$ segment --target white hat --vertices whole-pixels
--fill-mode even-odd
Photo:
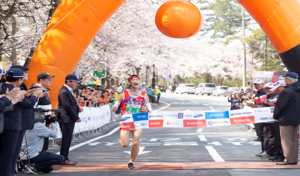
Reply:
[[[277,89],[277,88],[282,86],[286,86],[285,81],[286,80],[280,80],[275,83],[274,84],[272,89],[270,90],[273,91]]]
[[[264,87],[267,88],[271,88],[271,90],[274,86],[274,84],[272,83],[267,83],[267,85],[266,83]]]
[[[264,84],[264,81],[260,79],[256,79],[254,82],[254,84]]]

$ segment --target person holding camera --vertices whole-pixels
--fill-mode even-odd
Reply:
[[[49,137],[56,138],[57,136],[58,131],[58,127],[56,123],[54,118],[50,118],[50,119],[46,117],[47,118],[43,120],[35,120],[35,122],[34,126],[32,130],[27,130],[22,144],[22,149],[20,155],[20,157],[27,170],[34,174],[45,173],[50,173],[53,169],[52,165],[57,165],[61,164],[64,160],[63,156],[52,153],[51,152],[43,151],[43,148],[45,140],[44,139]],[[51,125],[51,129],[48,128],[43,124],[46,119]]]
[[[64,161],[60,164],[63,165],[75,165],[78,163],[70,161],[68,157],[69,153],[69,149],[71,144],[73,133],[76,121],[77,122],[81,122],[81,119],[79,117],[79,112],[83,112],[83,108],[77,105],[76,99],[73,95],[73,91],[81,80],[77,78],[77,76],[73,74],[68,74],[65,79],[65,83],[61,89],[58,96],[59,108],[63,110],[58,118],[58,119],[62,134],[62,138],[60,154],[64,157]]]
[[[48,91],[50,90],[49,87],[50,87],[52,82],[52,78],[54,78],[54,76],[49,74],[50,73],[43,72],[45,73],[40,73],[37,77],[37,83],[31,85],[30,89],[41,89],[45,96],[40,98],[39,99],[35,107],[35,108],[48,109],[52,109],[49,93]],[[45,123],[46,127],[50,128],[50,118],[56,116],[50,112],[46,112],[45,115],[46,116]],[[48,150],[49,138],[45,138],[43,149],[43,151],[44,151]]]

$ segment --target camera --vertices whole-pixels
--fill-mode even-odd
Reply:
[[[58,121],[58,116],[60,116],[60,112],[63,110],[59,109],[48,109],[38,108],[34,108],[34,115],[35,119],[33,119],[37,122],[40,122],[46,120],[47,117],[49,117],[49,115],[45,115],[46,113],[51,112],[55,112],[55,116],[50,118],[52,119],[50,120],[54,121]]]

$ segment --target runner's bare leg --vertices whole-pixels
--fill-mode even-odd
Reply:
[[[142,129],[136,129],[138,130],[133,130],[132,133],[132,144],[131,157],[130,162],[134,162],[139,152],[139,142],[141,138],[142,134]]]
[[[120,142],[121,146],[125,148],[129,146],[130,142],[130,137],[131,131],[125,130],[127,131],[123,130],[125,131],[120,131]]]

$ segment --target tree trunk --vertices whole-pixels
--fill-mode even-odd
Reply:
[[[12,14],[11,18],[12,22],[12,46],[10,60],[12,61],[13,65],[16,65],[17,64],[16,60],[17,62],[17,56],[16,47],[15,45],[17,41],[15,38],[15,34],[17,33],[17,23],[15,18]]]
[[[36,48],[32,47],[28,56],[27,57],[25,62],[23,66],[24,67],[28,68],[29,65],[35,51],[35,49]]]
[[[236,86],[239,87],[239,79],[237,78],[235,78]]]
[[[52,17],[54,12],[55,12],[56,8],[58,7],[62,0],[53,0],[52,2],[51,0],[52,8],[49,10],[47,22],[47,27]],[[30,63],[32,58],[35,51],[35,48],[31,48],[30,51],[29,55],[28,56],[25,61],[24,66],[25,67],[27,68],[28,67]],[[55,3],[52,3],[53,2]]]

